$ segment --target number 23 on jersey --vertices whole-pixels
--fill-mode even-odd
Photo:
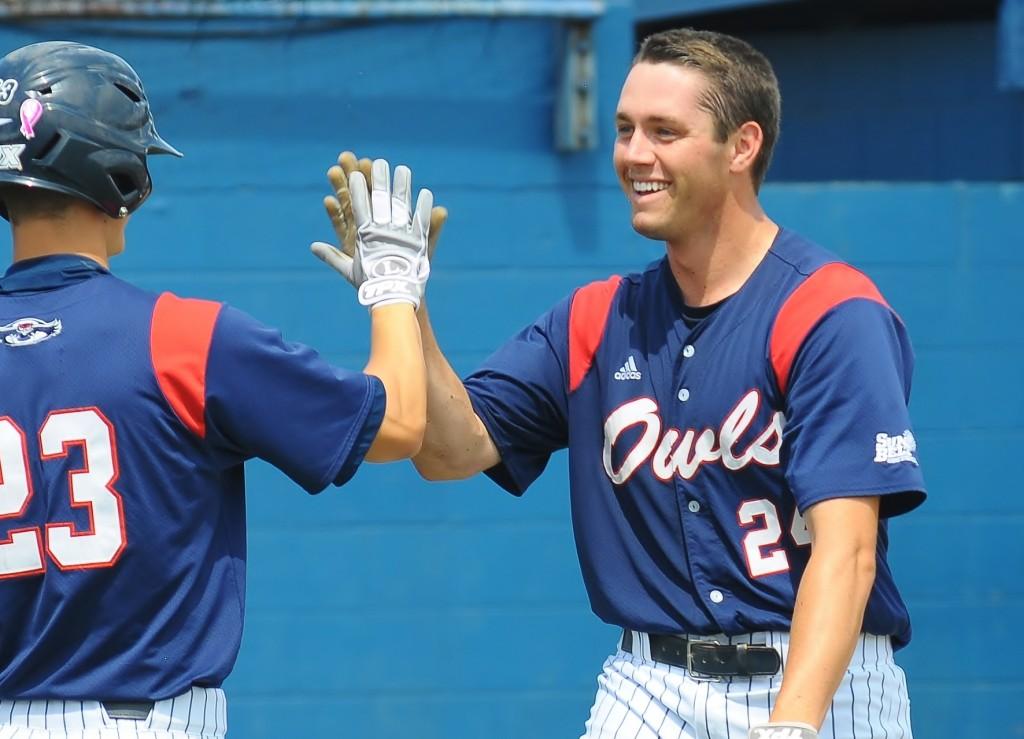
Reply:
[[[118,560],[126,545],[122,499],[113,486],[119,476],[114,427],[98,408],[92,408],[52,411],[39,429],[39,448],[42,462],[68,456],[70,446],[81,446],[85,467],[69,471],[67,490],[59,493],[69,495],[72,507],[86,509],[90,523],[88,531],[78,531],[72,522],[51,522],[18,528],[16,521],[5,539],[0,540],[0,578],[22,577],[45,572],[47,556],[62,570],[110,567]],[[0,521],[23,518],[34,493],[25,431],[9,417],[0,417]]]

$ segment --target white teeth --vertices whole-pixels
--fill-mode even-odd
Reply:
[[[667,189],[669,184],[662,182],[638,181],[633,181],[633,188],[635,192],[642,193],[655,192]]]

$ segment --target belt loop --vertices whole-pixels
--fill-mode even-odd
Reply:
[[[748,662],[749,644],[743,643],[735,644],[736,654],[736,661],[738,668],[748,673],[750,668]]]
[[[119,719],[141,721],[148,721],[152,713],[154,706],[154,701],[102,701],[101,704],[108,717],[115,720]]]
[[[633,631],[624,627],[621,642],[621,650],[633,654]]]

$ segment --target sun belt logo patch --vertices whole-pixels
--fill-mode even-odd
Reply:
[[[894,464],[904,462],[910,462],[915,465],[919,465],[915,455],[917,444],[912,432],[908,429],[898,436],[890,436],[885,433],[877,433],[875,439],[875,456],[873,461],[879,463]]]
[[[60,320],[44,321],[31,317],[16,320],[0,327],[0,333],[4,346],[17,347],[33,345],[54,337],[60,334],[62,330],[62,324]]]

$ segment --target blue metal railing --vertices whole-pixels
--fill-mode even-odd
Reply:
[[[372,19],[459,16],[494,17],[544,17],[574,19],[594,19],[604,12],[605,0],[7,0],[0,4],[0,17],[42,18],[50,17],[215,18],[271,18]]]

